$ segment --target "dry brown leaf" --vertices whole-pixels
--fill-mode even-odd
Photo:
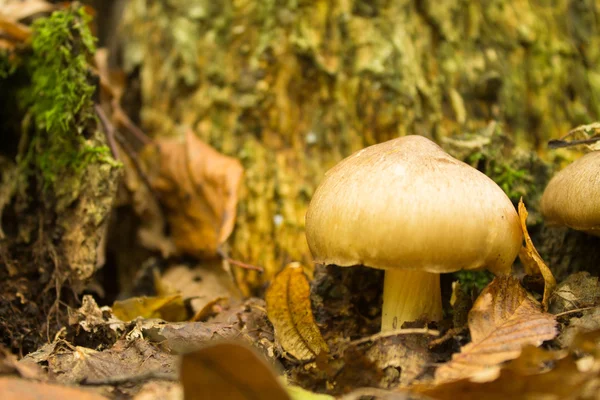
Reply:
[[[0,10],[0,14],[14,21],[18,21],[40,13],[46,13],[58,9],[57,6],[42,0],[18,0],[16,1],[10,1],[6,4],[3,4]]]
[[[19,41],[26,41],[31,35],[31,29],[27,26],[18,22],[12,20],[1,15],[0,16],[0,33],[3,33]]]
[[[276,338],[286,352],[301,360],[307,360],[315,358],[320,353],[329,351],[327,346],[314,320],[311,307],[309,282],[303,272],[301,264],[297,263],[291,263],[273,279],[266,293],[267,314],[274,327]]]
[[[549,312],[553,314],[558,314],[577,309],[600,305],[600,282],[598,277],[591,276],[589,272],[576,272],[570,275],[559,284],[551,296]]]
[[[252,347],[235,342],[222,342],[207,346],[197,351],[184,355],[181,368],[181,380],[184,390],[184,398],[188,400],[203,399],[256,400],[262,399],[269,400],[289,400],[290,398],[276,376],[272,369]]]
[[[218,247],[226,241],[234,227],[239,188],[243,173],[243,168],[237,159],[220,154],[214,149],[200,140],[192,131],[188,129],[184,141],[173,139],[163,139],[156,141],[158,160],[145,160],[152,172],[148,175],[152,185],[165,209],[171,230],[172,239],[177,249],[181,252],[199,257],[211,257],[217,254]]]
[[[113,312],[116,317],[123,321],[129,321],[139,317],[148,318],[158,318],[172,322],[178,322],[187,320],[189,316],[183,300],[180,294],[152,297],[136,297],[120,301],[115,301],[112,307]]]
[[[222,264],[218,260],[214,262],[203,262],[193,267],[185,265],[174,265],[168,268],[155,282],[163,286],[160,292],[157,287],[157,294],[163,295],[167,294],[180,293],[184,299],[191,299],[189,303],[193,312],[197,313],[202,310],[209,311],[210,305],[214,305],[215,299],[223,299],[227,298],[233,301],[241,299],[240,298],[232,280],[225,270],[219,266]]]
[[[107,400],[108,398],[92,392],[92,391],[54,384],[30,381],[12,377],[0,377],[0,391],[3,400],[63,400],[68,399],[91,400]]]
[[[457,399],[472,400],[484,399],[489,400],[525,400],[542,399],[546,400],[587,399],[597,399],[600,392],[600,330],[589,334],[579,336],[575,346],[570,349],[571,355],[567,356],[567,352],[552,352],[536,348],[525,348],[520,357],[500,369],[497,379],[487,382],[477,382],[467,379],[445,383],[437,386],[419,391],[431,398],[442,400],[453,400]],[[582,357],[582,352],[591,351],[591,353]]]
[[[545,263],[534,246],[527,229],[526,222],[528,213],[521,197],[518,207],[518,211],[525,242],[525,246],[522,247],[519,253],[519,258],[524,266],[525,270],[528,275],[542,274],[545,284],[542,304],[544,310],[548,310],[548,303],[551,295],[556,286],[556,281],[551,271]]]
[[[19,362],[16,356],[14,355],[8,350],[1,346],[0,347],[0,375],[17,375],[20,377],[28,379],[37,379],[39,380],[44,379],[44,373],[41,367],[40,367],[35,363],[28,360]]]
[[[517,279],[507,276],[502,276],[494,279],[480,294],[469,313],[468,323],[471,334],[471,342],[463,347],[460,353],[454,354],[451,360],[437,369],[435,377],[438,383],[465,378],[473,375],[487,368],[519,356],[524,345],[538,345],[555,337],[557,333],[556,322],[553,316],[542,312],[539,305],[520,285]]]
[[[204,307],[194,314],[190,321],[195,322],[208,320],[211,317],[216,315],[223,307],[223,305],[227,304],[230,300],[226,297],[219,297],[207,303],[206,303]]]
[[[59,340],[49,346],[27,356],[26,359],[34,361],[43,366],[52,378],[62,383],[73,383],[86,382],[91,385],[126,377],[131,377],[156,373],[168,375],[174,373],[177,367],[177,357],[164,351],[144,338],[131,340],[119,340],[110,348],[100,351],[80,346],[74,346]]]

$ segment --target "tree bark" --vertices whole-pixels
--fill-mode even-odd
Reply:
[[[190,125],[201,138],[225,153],[239,158],[245,166],[245,181],[236,229],[231,241],[234,257],[266,267],[267,274],[246,277],[249,288],[269,278],[288,261],[298,260],[311,264],[304,236],[304,213],[314,190],[327,169],[359,148],[406,134],[419,134],[435,139],[482,130],[493,119],[522,147],[544,153],[546,140],[563,135],[574,126],[597,120],[600,109],[600,41],[597,4],[593,0],[548,2],[539,0],[448,1],[368,0],[221,0],[168,1],[130,0],[125,11],[122,34],[126,71],[139,71],[142,101],[140,114],[142,126],[154,136],[177,135]]]

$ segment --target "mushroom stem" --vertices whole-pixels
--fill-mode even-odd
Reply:
[[[424,316],[433,322],[442,318],[442,311],[440,281],[439,274],[412,270],[394,270],[390,269],[385,271],[381,330],[382,332],[400,329],[403,323],[407,321],[414,321]]]

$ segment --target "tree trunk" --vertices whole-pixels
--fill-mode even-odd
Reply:
[[[599,41],[597,4],[592,0],[547,2],[539,0],[448,1],[334,0],[223,0],[165,1],[131,0],[125,9],[123,34],[126,71],[139,71],[141,94],[141,124],[153,136],[178,135],[189,125],[203,139],[224,153],[240,158],[245,167],[245,182],[235,231],[231,241],[234,257],[266,267],[266,275],[245,277],[251,287],[269,278],[290,260],[311,262],[304,235],[304,215],[310,198],[326,170],[351,153],[363,147],[406,134],[419,134],[435,139],[480,131],[493,120],[522,148],[544,152],[546,140],[561,136],[574,126],[598,119],[600,103]]]

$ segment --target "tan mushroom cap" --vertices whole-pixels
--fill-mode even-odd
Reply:
[[[348,157],[328,172],[312,199],[306,217],[306,234],[311,253],[317,263],[345,266],[362,265],[380,269],[417,269],[428,272],[441,273],[485,267],[496,274],[509,273],[522,244],[522,234],[517,213],[509,198],[492,180],[479,171],[447,154],[436,144],[422,136],[405,136],[366,148]]]
[[[547,224],[566,226],[576,230],[583,231],[600,237],[600,151],[595,151],[585,155],[567,166],[553,177],[544,191],[541,201],[541,210]]]

